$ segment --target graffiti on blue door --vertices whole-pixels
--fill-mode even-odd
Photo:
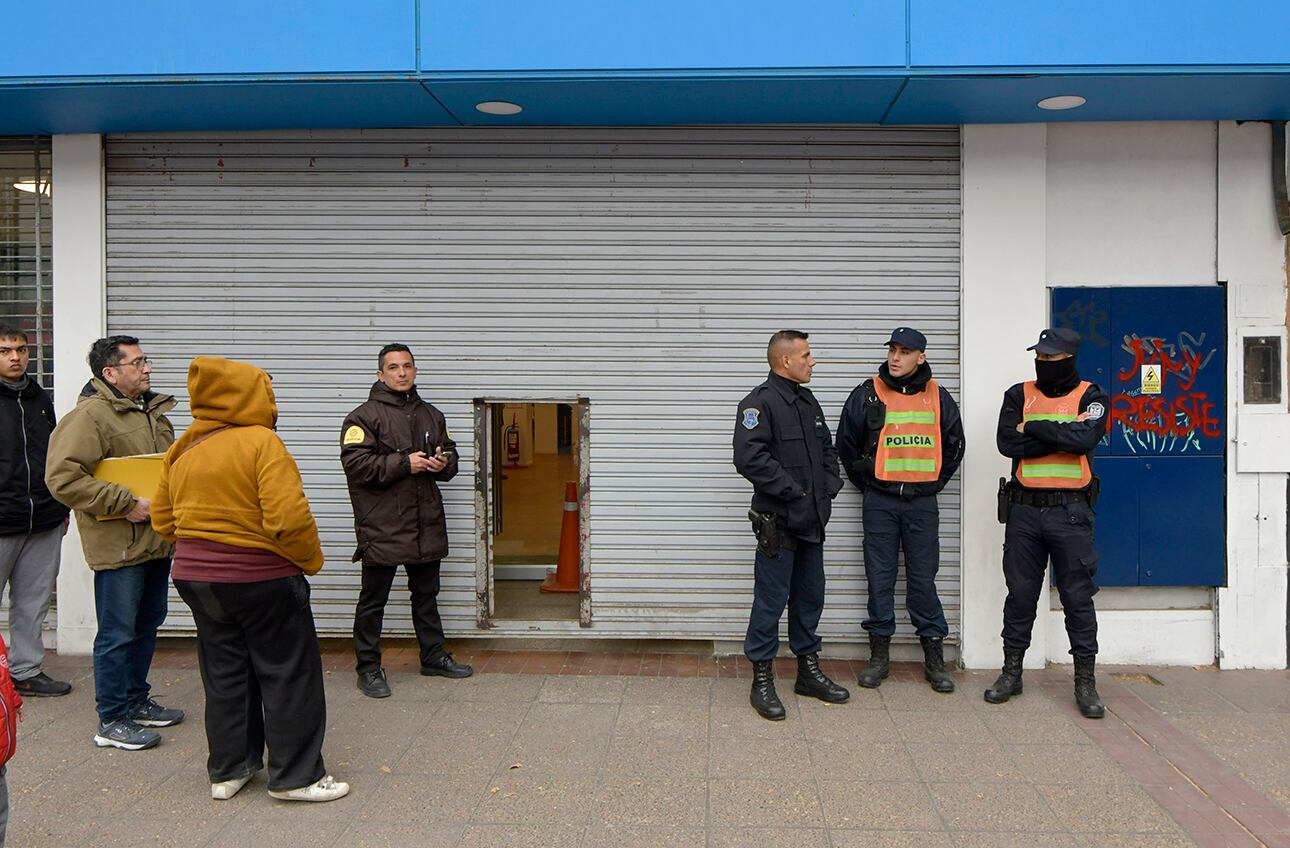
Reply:
[[[1206,391],[1196,389],[1197,379],[1218,352],[1217,345],[1206,345],[1207,333],[1202,331],[1198,337],[1187,331],[1180,331],[1174,343],[1160,338],[1142,338],[1136,335],[1123,340],[1122,349],[1133,358],[1129,367],[1117,374],[1120,383],[1140,383],[1143,366],[1156,366],[1163,385],[1176,383],[1177,393],[1144,394],[1140,384],[1114,394],[1109,428],[1133,453],[1184,454],[1190,450],[1199,454],[1202,449],[1202,438],[1221,438],[1220,413]]]

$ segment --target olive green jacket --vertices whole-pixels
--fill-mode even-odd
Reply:
[[[174,441],[174,427],[164,414],[177,404],[172,396],[146,392],[138,403],[117,393],[104,381],[96,377],[86,384],[74,409],[63,417],[50,437],[45,477],[48,488],[55,498],[75,511],[80,537],[87,562],[93,570],[115,569],[172,555],[173,546],[156,533],[149,522],[134,523],[124,519],[98,521],[95,516],[122,516],[133,508],[136,498],[124,486],[95,479],[92,474],[101,459],[164,452]]]

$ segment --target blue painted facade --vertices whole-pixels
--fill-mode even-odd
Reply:
[[[1094,0],[1078,5],[1008,1],[986,4],[944,0],[823,0],[808,4],[771,0],[712,0],[704,3],[571,0],[557,5],[510,0],[464,3],[441,0],[288,0],[267,4],[238,0],[178,4],[152,0],[113,5],[80,1],[55,4],[17,4],[5,9],[6,47],[0,54],[0,133],[438,125],[442,124],[927,123],[1190,119],[1290,119],[1290,4],[1265,0],[1218,4],[1202,0]],[[1057,94],[1080,94],[1089,103],[1071,112],[1044,112],[1036,101]],[[520,103],[525,111],[509,117],[485,116],[474,105],[495,98]]]

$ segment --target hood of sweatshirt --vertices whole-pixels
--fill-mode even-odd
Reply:
[[[187,381],[194,423],[176,443],[176,450],[181,452],[189,442],[212,431],[228,426],[261,426],[272,429],[276,424],[278,411],[270,377],[266,372],[250,364],[221,358],[204,356],[195,358],[189,366]]]

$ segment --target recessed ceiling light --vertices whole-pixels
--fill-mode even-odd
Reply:
[[[475,108],[482,113],[493,115],[507,116],[522,113],[522,107],[515,103],[504,101],[485,101],[477,104]]]
[[[1087,101],[1084,97],[1077,95],[1060,95],[1045,98],[1037,102],[1037,106],[1041,109],[1053,111],[1066,110],[1077,108],[1084,105]]]

